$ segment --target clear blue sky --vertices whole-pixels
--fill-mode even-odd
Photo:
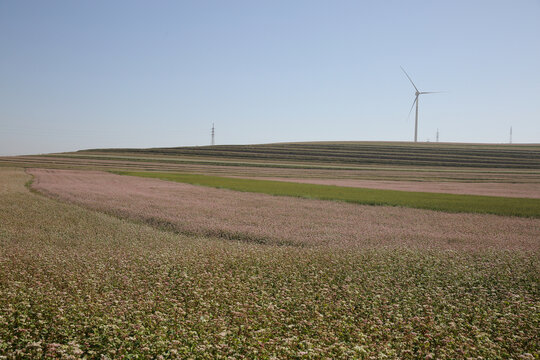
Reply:
[[[423,97],[420,102],[419,141],[433,140],[438,127],[441,141],[462,142],[507,142],[512,125],[514,142],[540,142],[540,4],[539,0],[389,1],[15,1],[0,0],[0,155],[56,152],[99,147],[148,147],[210,144],[210,126],[215,123],[217,144],[329,140],[374,140],[411,141],[414,133],[414,114],[407,118],[415,91],[399,68],[402,64],[422,91],[448,91]]]

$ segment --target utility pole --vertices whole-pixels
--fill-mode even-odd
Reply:
[[[215,132],[214,123],[212,124],[211,137],[211,145],[214,146],[215,144]]]

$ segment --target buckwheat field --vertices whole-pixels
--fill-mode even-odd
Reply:
[[[0,359],[46,358],[73,359],[371,359],[395,358],[406,359],[540,359],[540,220],[538,215],[517,217],[477,213],[437,211],[400,206],[377,206],[248,192],[132,176],[111,174],[107,167],[56,169],[43,162],[40,167],[0,167]],[[382,170],[377,169],[349,174],[359,180],[371,174],[375,183]],[[302,174],[315,171],[298,169],[294,181]],[[520,191],[526,191],[527,180],[522,182]],[[229,175],[238,176],[238,166]]]

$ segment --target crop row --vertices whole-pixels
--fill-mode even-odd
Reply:
[[[540,168],[540,148],[536,146],[516,146],[494,145],[490,146],[431,144],[414,145],[410,144],[366,143],[294,143],[290,144],[232,145],[167,148],[139,149],[109,149],[89,150],[85,152],[93,152],[98,151],[104,153],[126,152],[137,154],[188,156],[199,156],[215,158],[312,162],[321,163],[352,164],[416,165],[423,166],[454,166],[506,168]]]

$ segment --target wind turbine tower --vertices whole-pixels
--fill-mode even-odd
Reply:
[[[510,127],[510,134],[509,143],[512,144],[512,127]]]
[[[439,130],[437,127],[436,138],[436,142],[439,142]]]
[[[211,135],[211,145],[214,146],[215,144],[215,132],[214,123],[212,124]]]
[[[413,86],[415,90],[415,100],[414,100],[409,113],[409,115],[416,103],[415,127],[414,140],[414,142],[417,142],[418,126],[418,107],[419,97],[420,95],[436,93],[441,93],[439,92],[422,92],[418,90],[418,89],[410,77],[405,70],[401,67],[402,70],[405,74]]]

